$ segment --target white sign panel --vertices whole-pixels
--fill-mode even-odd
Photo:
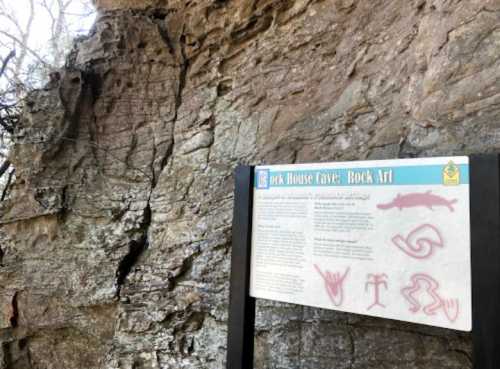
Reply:
[[[467,331],[471,331],[471,274],[470,251],[469,174],[468,157],[433,158],[293,165],[261,166],[255,168],[250,295],[255,297],[412,322]]]

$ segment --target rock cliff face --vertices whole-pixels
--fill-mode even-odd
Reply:
[[[237,163],[284,163],[457,154],[500,150],[500,2],[496,0],[230,0],[100,1],[101,13],[91,35],[77,42],[58,85],[33,93],[26,103],[23,119],[16,131],[12,159],[18,176],[10,198],[1,205],[0,252],[0,369],[144,368],[223,369],[225,357],[232,205],[232,171]],[[256,369],[466,369],[471,368],[471,343],[469,334],[259,300],[256,341]]]

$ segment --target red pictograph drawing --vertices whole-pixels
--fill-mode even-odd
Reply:
[[[439,289],[439,283],[429,275],[424,273],[416,273],[410,279],[411,285],[402,289],[401,292],[403,296],[410,304],[410,311],[416,313],[421,310],[426,316],[434,316],[438,310],[442,310],[445,315],[450,322],[455,322],[459,315],[459,303],[458,299],[444,299],[440,296]],[[419,298],[425,299],[427,301],[432,300],[425,305],[420,302]],[[419,297],[414,294],[419,293]]]
[[[365,284],[365,292],[368,291],[369,285],[373,286],[374,294],[374,302],[366,309],[369,310],[375,306],[379,306],[385,308],[386,306],[380,302],[380,289],[382,286],[387,290],[388,287],[386,279],[389,277],[384,273],[382,274],[367,274],[367,281]]]
[[[377,207],[378,209],[385,210],[393,208],[397,208],[401,210],[405,208],[418,207],[426,207],[433,211],[433,207],[443,206],[448,208],[451,212],[455,211],[452,205],[456,203],[457,199],[449,200],[437,195],[431,193],[431,190],[421,193],[411,193],[404,195],[398,194],[391,202],[387,203],[378,204]]]
[[[399,234],[398,234],[392,238],[392,243],[409,256],[421,260],[430,258],[437,247],[441,248],[444,247],[443,239],[439,230],[434,225],[428,224],[422,224],[410,232],[406,238]]]
[[[343,302],[344,297],[343,284],[349,272],[350,268],[347,268],[343,275],[338,272],[333,273],[327,270],[321,271],[318,265],[314,264],[314,267],[324,280],[325,288],[334,306],[341,306]]]

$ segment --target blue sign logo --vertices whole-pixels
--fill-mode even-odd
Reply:
[[[256,170],[256,188],[259,189],[269,189],[269,178],[270,176],[269,169],[260,169]]]

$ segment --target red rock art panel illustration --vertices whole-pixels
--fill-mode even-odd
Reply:
[[[420,260],[428,259],[433,255],[435,248],[444,248],[444,242],[441,233],[436,226],[427,223],[419,226],[410,232],[406,238],[399,234],[398,234],[392,238],[392,243],[409,256]]]
[[[398,208],[399,210],[403,210],[404,208],[421,207],[425,207],[431,210],[435,207],[443,206],[447,208],[452,212],[454,211],[453,205],[457,203],[457,199],[448,200],[443,197],[433,194],[432,194],[431,190],[421,193],[411,193],[403,195],[399,194],[391,202],[387,203],[378,204],[377,208],[382,210],[386,210],[394,208]]]
[[[447,319],[451,322],[455,322],[459,315],[459,303],[458,299],[443,299],[439,291],[440,285],[434,278],[427,274],[423,273],[416,273],[410,279],[411,285],[402,289],[401,292],[403,296],[410,304],[410,312],[415,313],[421,311],[428,316],[435,316],[437,311],[442,310]],[[427,302],[424,306],[421,300],[425,298]],[[418,293],[419,297],[414,296]],[[429,303],[429,299],[432,301]]]
[[[368,310],[372,309],[375,305],[383,308],[387,307],[380,302],[380,287],[384,287],[386,291],[388,287],[387,284],[387,275],[384,273],[381,274],[367,274],[367,281],[365,284],[365,292],[368,291],[369,286],[373,286],[374,296],[374,302],[366,309]]]
[[[342,275],[338,272],[333,273],[327,270],[323,272],[318,265],[314,264],[314,266],[317,271],[323,279],[326,291],[330,298],[334,306],[338,307],[342,305],[344,298],[344,289],[343,285],[345,280],[349,272],[350,268],[349,266]]]

